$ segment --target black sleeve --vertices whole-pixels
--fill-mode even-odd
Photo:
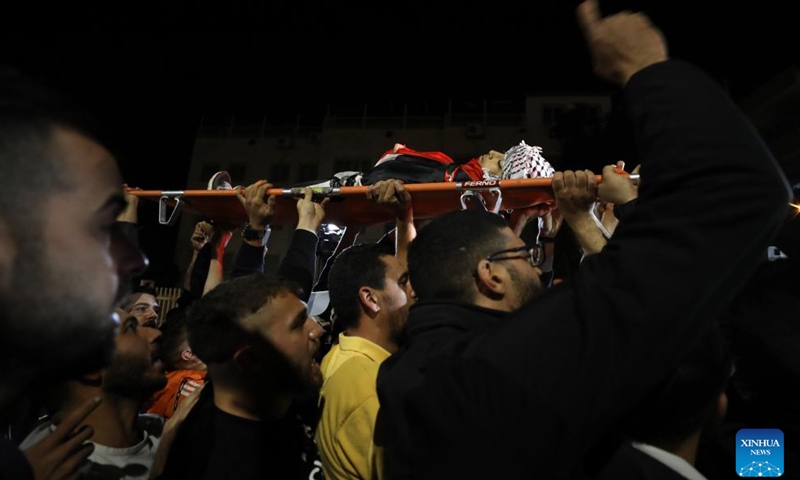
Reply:
[[[296,282],[301,287],[304,301],[308,300],[312,290],[316,269],[316,251],[318,238],[315,233],[305,230],[299,229],[294,232],[292,240],[286,253],[278,268],[278,278],[289,280]]]
[[[34,479],[33,470],[27,459],[18,446],[0,435],[0,479],[15,480],[21,480]]]
[[[234,260],[230,276],[234,278],[257,273],[264,273],[264,257],[265,251],[263,246],[252,246],[243,240]]]
[[[633,199],[623,204],[614,204],[614,214],[620,222],[624,222],[628,220],[633,214],[636,208],[637,199]]]

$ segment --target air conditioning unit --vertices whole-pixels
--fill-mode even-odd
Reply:
[[[277,146],[280,148],[289,148],[293,146],[293,138],[290,136],[282,136],[277,138]]]
[[[466,138],[482,138],[484,135],[484,127],[480,124],[468,124],[466,128]]]

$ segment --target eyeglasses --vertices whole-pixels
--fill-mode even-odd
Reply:
[[[536,267],[541,266],[545,259],[545,253],[543,245],[539,243],[536,243],[513,248],[496,252],[486,257],[486,260],[491,262],[494,261],[516,259],[525,259],[531,266]],[[520,251],[521,255],[509,256],[509,254],[519,253]]]

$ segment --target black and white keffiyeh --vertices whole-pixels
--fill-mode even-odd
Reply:
[[[502,166],[501,179],[508,179],[535,178],[547,178],[552,177],[555,171],[551,164],[541,155],[542,148],[538,146],[528,146],[525,141],[521,141],[519,145],[513,147],[506,151]]]

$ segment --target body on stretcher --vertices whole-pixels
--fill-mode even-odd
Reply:
[[[366,226],[395,221],[390,211],[365,198],[370,185],[380,180],[394,178],[404,182],[413,199],[414,217],[421,220],[434,217],[453,210],[472,208],[482,208],[496,213],[544,205],[551,206],[554,202],[551,186],[554,169],[541,155],[541,147],[528,146],[524,141],[504,153],[493,151],[459,165],[442,152],[418,152],[398,143],[384,154],[368,172],[341,172],[330,181],[289,188],[275,188],[268,190],[267,195],[276,195],[276,214],[271,223],[275,225],[296,223],[296,199],[302,196],[305,188],[311,187],[316,200],[330,198],[326,210],[326,222],[346,226]],[[193,212],[219,224],[242,225],[247,221],[246,213],[233,190],[195,190],[175,191],[153,190],[129,190],[133,195],[159,202],[159,223],[173,225],[181,211]]]

